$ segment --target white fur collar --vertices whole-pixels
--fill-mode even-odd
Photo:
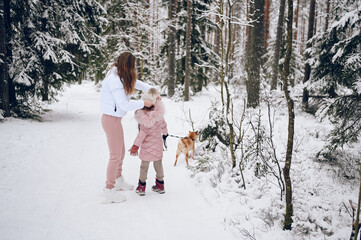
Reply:
[[[148,111],[141,109],[136,111],[135,114],[135,118],[138,123],[139,124],[144,126],[147,128],[148,128],[152,127],[155,123],[160,121],[163,119],[164,113],[164,107],[162,102],[158,100],[155,104],[154,106],[154,110],[150,111]]]

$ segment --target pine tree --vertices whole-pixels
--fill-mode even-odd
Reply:
[[[308,86],[311,95],[323,96],[323,101],[319,102],[316,107],[326,109],[322,112],[327,112],[334,124],[334,129],[329,136],[331,151],[338,147],[342,147],[344,144],[357,141],[361,132],[361,68],[361,58],[360,54],[361,42],[361,34],[360,30],[361,22],[361,11],[355,7],[355,3],[347,1],[342,5],[347,9],[340,10],[334,9],[340,13],[333,13],[336,18],[329,29],[325,32],[320,34],[315,37],[313,51],[311,52],[313,65],[313,76]]]
[[[107,21],[108,21],[102,34],[105,38],[107,42],[106,46],[105,57],[108,61],[112,63],[115,58],[120,55],[121,51],[129,47],[129,37],[126,32],[128,28],[132,25],[132,22],[130,16],[127,16],[125,9],[124,1],[120,0],[103,0],[102,2],[107,13],[106,16]]]
[[[57,93],[65,83],[73,82],[82,78],[85,72],[91,71],[97,58],[102,40],[99,36],[103,22],[100,17],[104,11],[99,3],[94,0],[88,1],[68,1],[64,0],[58,1],[53,0],[25,1],[14,0],[10,2],[10,9],[14,14],[11,19],[10,25],[11,41],[12,44],[9,51],[11,56],[11,60],[8,64],[9,68],[9,79],[14,82],[14,90],[16,87],[16,100],[19,105],[12,107],[18,116],[25,116],[26,112],[31,112],[41,105],[39,101],[50,101],[54,99]]]
[[[212,28],[211,22],[208,18],[203,16],[205,12],[209,9],[210,0],[191,0],[191,13],[190,46],[190,80],[191,78],[190,87],[193,92],[198,92],[202,90],[202,87],[208,85],[208,79],[212,77],[207,70],[215,65],[215,58],[214,54],[211,50],[211,44],[207,43],[205,37],[205,32],[207,28]],[[185,14],[178,14],[178,23],[176,35],[176,40],[178,48],[176,56],[176,85],[184,84],[185,80],[186,48],[187,18]],[[177,13],[183,12],[184,13],[187,11],[187,0],[183,0],[178,2],[177,9]]]

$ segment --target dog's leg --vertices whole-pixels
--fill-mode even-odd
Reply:
[[[175,166],[176,166],[178,157],[178,155],[176,155],[176,159],[174,165]]]
[[[179,148],[180,147],[177,148],[176,159],[174,165],[175,167],[177,163],[177,160],[181,152]]]
[[[188,151],[185,156],[186,156],[186,160],[187,166],[189,166],[188,161],[189,156]]]
[[[194,161],[194,157],[195,145],[193,141],[192,148],[192,158]]]

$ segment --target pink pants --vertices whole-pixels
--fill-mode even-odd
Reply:
[[[109,155],[110,155],[107,169],[106,178],[106,188],[113,188],[115,184],[116,179],[122,175],[122,167],[123,161],[125,154],[124,135],[122,126],[121,122],[122,118],[103,114],[101,121],[102,122],[102,126],[106,134],[109,151]]]

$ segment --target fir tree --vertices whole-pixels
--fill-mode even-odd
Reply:
[[[360,30],[361,24],[361,11],[356,8],[354,1],[346,1],[343,6],[347,6],[344,12],[337,8],[338,14],[334,13],[336,19],[327,31],[315,37],[314,41],[315,47],[312,52],[313,74],[311,81],[308,87],[310,90],[310,95],[317,95],[323,97],[323,101],[317,102],[316,106],[329,115],[335,127],[329,136],[330,140],[330,151],[347,143],[357,141],[361,132],[361,51],[361,34]]]
[[[202,90],[202,87],[207,85],[210,77],[207,74],[207,67],[212,60],[212,54],[210,54],[209,50],[211,46],[205,40],[205,30],[213,24],[202,14],[209,8],[210,0],[192,0],[191,19],[191,45],[190,55],[191,60],[190,64],[191,68],[190,74],[191,86],[194,92],[198,92]],[[179,53],[177,57],[176,69],[177,81],[178,84],[184,84],[185,59],[186,55],[185,48],[186,40],[186,25],[187,21],[186,14],[179,14],[179,25],[177,30],[176,37],[179,48]],[[186,12],[187,6],[187,1],[183,0],[178,3],[178,12]]]
[[[57,93],[65,83],[73,82],[82,78],[87,71],[91,72],[94,68],[92,64],[96,62],[97,56],[101,56],[100,51],[100,46],[103,40],[99,37],[102,27],[103,22],[100,18],[104,11],[97,1],[70,1],[40,0],[38,1],[12,1],[10,6],[15,14],[11,20],[12,40],[11,53],[12,51],[12,58],[10,63],[9,76],[14,82],[16,90],[16,98],[19,103],[19,107],[17,111],[20,115],[25,109],[32,110],[39,105],[38,99],[42,101],[54,100]]]

